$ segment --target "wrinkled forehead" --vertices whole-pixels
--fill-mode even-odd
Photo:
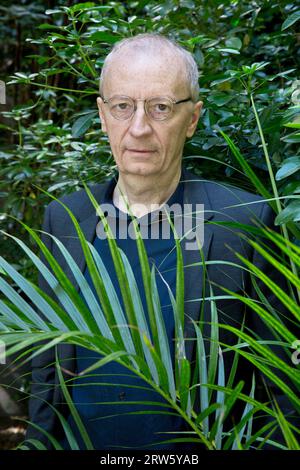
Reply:
[[[111,56],[110,60],[108,61],[102,89],[104,95],[124,94],[138,98],[139,97],[166,95],[178,96],[178,93],[188,92],[189,88],[186,75],[186,69],[184,61],[179,55],[168,50],[162,50],[160,54],[155,51],[147,51],[139,49],[130,49],[124,50],[122,49]]]

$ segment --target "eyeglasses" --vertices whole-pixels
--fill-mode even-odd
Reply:
[[[147,116],[154,120],[160,121],[168,119],[172,115],[175,105],[186,102],[191,101],[191,97],[177,101],[167,97],[155,97],[144,100],[139,98],[135,100],[127,96],[115,96],[107,100],[101,97],[104,103],[107,104],[110,112],[113,117],[118,120],[126,120],[132,117],[137,108],[136,103],[138,101],[144,101],[144,109]]]

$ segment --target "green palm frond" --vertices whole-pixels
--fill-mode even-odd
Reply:
[[[185,432],[176,431],[176,437],[162,442],[196,442],[208,449],[229,449],[252,448],[253,444],[261,445],[272,440],[264,434],[273,432],[275,426],[281,423],[287,437],[291,424],[283,421],[279,411],[255,399],[255,380],[249,395],[243,393],[243,381],[233,386],[240,354],[273,381],[289,398],[297,408],[300,402],[294,391],[277,376],[273,369],[277,368],[299,385],[300,379],[293,367],[276,358],[268,346],[248,332],[219,323],[217,306],[220,295],[215,295],[211,285],[209,298],[202,297],[210,306],[210,326],[209,351],[204,341],[202,329],[202,320],[193,323],[196,335],[196,365],[195,369],[185,355],[184,318],[184,267],[179,240],[175,236],[177,256],[176,298],[167,284],[175,325],[175,360],[173,364],[158,292],[154,268],[150,269],[144,245],[137,225],[134,226],[146,297],[149,320],[148,324],[134,274],[126,255],[118,248],[107,224],[108,240],[119,283],[124,304],[123,308],[101,257],[92,245],[86,241],[78,223],[68,208],[64,206],[70,215],[78,235],[95,289],[94,293],[68,251],[59,240],[51,236],[72,271],[81,293],[74,287],[38,235],[29,227],[23,224],[40,248],[45,262],[40,259],[20,240],[9,235],[21,247],[40,273],[47,281],[58,301],[51,298],[21,275],[1,257],[0,262],[0,288],[3,298],[0,302],[0,338],[6,343],[8,355],[27,351],[27,360],[66,341],[104,355],[80,374],[85,377],[109,362],[116,361],[124,366],[164,399],[164,403],[151,403],[161,407],[158,413],[172,413],[182,417],[189,430]],[[237,298],[255,311],[278,335],[278,342],[284,345],[295,339],[292,332],[257,301],[224,289],[227,295],[223,298]],[[62,365],[56,359],[56,366],[62,390],[86,447],[91,450],[92,444],[69,393],[68,388],[72,381],[64,382]],[[292,312],[296,318],[300,318],[297,303],[288,303],[286,293],[282,291],[255,266],[238,254],[239,258],[254,275],[267,285]],[[225,429],[226,420],[237,402],[245,402],[244,409],[240,419],[230,431]],[[272,426],[264,427],[253,435],[252,427],[256,414],[260,410],[274,420]],[[71,448],[76,449],[78,445],[69,425],[63,416],[56,411]],[[220,328],[228,329],[237,337],[237,343],[231,346],[221,343],[219,337]],[[223,355],[228,350],[234,350],[234,358],[230,375],[226,378]],[[298,285],[298,281],[287,267],[280,270],[294,285]],[[272,263],[272,255],[259,246],[259,253]],[[271,232],[272,241],[279,244],[284,242]],[[106,220],[88,190],[104,224]],[[60,448],[53,435],[50,440],[55,448]],[[38,449],[44,448],[41,443],[31,442]],[[131,414],[142,413],[146,415],[150,411],[142,410]],[[13,281],[19,290],[10,286],[9,280]],[[141,400],[140,405],[150,404]],[[254,353],[247,352],[249,346]],[[284,244],[286,251],[290,245]]]

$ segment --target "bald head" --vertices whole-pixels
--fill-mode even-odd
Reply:
[[[161,69],[168,70],[171,75],[179,81],[184,83],[185,86],[189,91],[193,101],[196,102],[199,94],[198,73],[197,66],[193,57],[188,51],[169,39],[161,35],[155,34],[141,34],[131,38],[127,38],[116,44],[105,60],[103,66],[100,79],[100,95],[103,96],[108,74],[113,69],[121,74],[128,63],[132,64],[134,62],[140,70],[148,63],[152,63],[161,64]]]

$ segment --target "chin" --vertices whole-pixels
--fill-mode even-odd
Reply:
[[[137,175],[144,176],[148,176],[153,175],[159,173],[159,169],[155,165],[151,164],[140,163],[136,163],[134,164],[130,164],[125,167],[123,167],[121,171],[125,174]]]

